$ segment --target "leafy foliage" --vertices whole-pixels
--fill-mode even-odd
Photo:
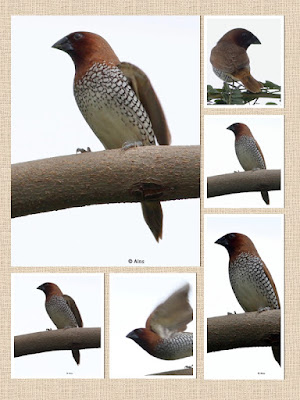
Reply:
[[[253,104],[257,104],[260,98],[268,98],[272,100],[278,100],[278,102],[270,101],[264,104],[267,105],[279,105],[281,100],[281,86],[278,85],[270,81],[266,81],[263,85],[263,87],[260,93],[252,93],[247,90],[242,84],[237,84],[235,83],[231,84],[224,82],[222,89],[213,88],[211,85],[207,85],[207,105],[238,105]]]

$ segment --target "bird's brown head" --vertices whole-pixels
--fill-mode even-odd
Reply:
[[[96,34],[88,32],[73,32],[56,42],[52,47],[63,51],[70,55],[75,65],[77,74],[79,69],[84,69],[86,70],[96,62],[103,63],[113,66],[119,64],[120,62],[118,58],[106,40],[100,36]]]
[[[232,41],[237,45],[243,47],[246,51],[250,45],[253,44],[261,44],[260,40],[251,32],[245,29],[241,28],[238,28],[231,30],[224,35],[219,41]]]
[[[55,294],[58,295],[62,295],[62,293],[58,286],[55,284],[53,283],[47,282],[36,288],[40,290],[41,290],[45,293],[46,297],[47,298],[48,298]]]
[[[250,238],[243,234],[239,233],[229,233],[218,239],[215,243],[221,245],[226,248],[229,254],[230,260],[233,261],[235,257],[242,253],[246,253],[254,255],[259,256],[255,247],[253,243]]]
[[[157,344],[161,339],[156,333],[148,329],[144,328],[139,328],[132,331],[126,335],[126,337],[131,339],[144,349],[146,351],[151,354],[152,354]]]
[[[235,123],[226,128],[226,129],[230,130],[234,133],[236,138],[243,135],[250,136],[252,136],[251,132],[247,125],[242,123]]]

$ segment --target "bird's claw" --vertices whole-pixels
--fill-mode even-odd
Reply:
[[[91,148],[89,147],[88,146],[86,150],[83,148],[77,148],[76,150],[76,154],[79,153],[83,154],[81,153],[91,152]]]
[[[272,308],[268,307],[262,307],[258,309],[258,313],[260,313],[264,311],[270,310]]]
[[[129,142],[125,142],[122,147],[123,150],[128,150],[130,148],[143,146],[143,143],[140,141],[136,141],[132,142],[128,141]]]

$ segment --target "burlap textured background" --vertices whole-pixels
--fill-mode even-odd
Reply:
[[[299,82],[300,70],[299,65],[300,31],[299,27],[300,7],[298,0],[283,0],[279,1],[255,0],[248,2],[233,0],[208,0],[172,1],[154,0],[145,2],[125,0],[92,0],[78,1],[56,0],[2,1],[0,30],[1,34],[1,72],[0,76],[1,84],[0,98],[1,116],[0,197],[0,246],[1,278],[0,283],[1,329],[0,337],[1,399],[125,399],[152,398],[166,400],[184,398],[190,400],[248,399],[255,400],[300,399],[300,336],[300,314],[299,310],[300,298],[299,284],[300,280],[299,233],[299,216],[300,202],[299,181],[300,163],[299,159],[300,137],[298,126],[300,121],[299,106]],[[197,354],[197,380],[108,380],[108,373],[108,288],[106,284],[106,331],[105,356],[106,380],[11,380],[10,365],[11,344],[10,335],[10,275],[12,271],[10,264],[10,19],[11,15],[124,15],[136,14],[145,15],[224,15],[285,15],[285,108],[281,110],[254,109],[256,113],[265,114],[285,114],[285,209],[277,211],[285,213],[285,381],[203,381],[203,268],[172,268],[172,272],[197,272],[197,313],[198,317]],[[59,268],[14,268],[13,272],[59,272]],[[125,272],[125,268],[89,268],[83,272]],[[239,112],[227,110],[206,110],[202,109],[202,115],[214,113],[226,114]],[[79,272],[80,268],[64,268],[63,272]],[[140,272],[141,270],[126,267],[126,272]],[[251,114],[254,110],[243,110],[243,113]],[[239,212],[257,212],[254,210],[239,210]],[[201,18],[202,34],[203,40],[203,18]],[[210,212],[224,212],[224,210],[211,210]],[[147,268],[147,272],[160,270]],[[160,272],[171,272],[169,268]],[[203,227],[203,207],[201,227]],[[226,213],[236,212],[227,209]]]

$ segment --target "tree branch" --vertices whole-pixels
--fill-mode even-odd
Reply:
[[[21,335],[14,337],[14,357],[18,357],[30,354],[33,354],[57,350],[66,350],[90,348],[99,348],[101,340],[101,328],[69,328],[67,329],[61,329],[39,332]]]
[[[207,85],[207,98],[208,104],[235,104],[239,105],[246,104],[252,101],[255,105],[259,98],[267,98],[271,100],[265,104],[268,105],[278,105],[272,101],[277,99],[281,100],[281,87],[278,85],[270,81],[266,81],[263,85],[263,87],[259,93],[251,93],[241,84],[236,85],[236,83],[228,83],[224,82],[222,89],[214,88],[210,85]]]
[[[179,370],[174,370],[158,373],[149,374],[148,376],[163,375],[193,375],[193,368],[191,367],[187,368],[186,368]]]
[[[207,178],[207,197],[209,198],[228,194],[244,192],[280,190],[281,186],[281,170],[256,170],[254,171],[247,171],[214,176]]]
[[[196,198],[200,197],[200,146],[145,146],[126,150],[120,149],[79,154],[21,163],[12,165],[12,180],[11,184],[12,200],[12,217],[16,217],[50,211],[93,204],[128,202],[139,202],[143,200],[158,200],[162,201],[179,199]]]
[[[276,345],[280,345],[280,310],[267,310],[269,311],[255,312],[249,312],[241,314],[231,314],[226,316],[218,317],[208,318],[207,323],[207,352],[211,352],[246,347],[259,347]]]

